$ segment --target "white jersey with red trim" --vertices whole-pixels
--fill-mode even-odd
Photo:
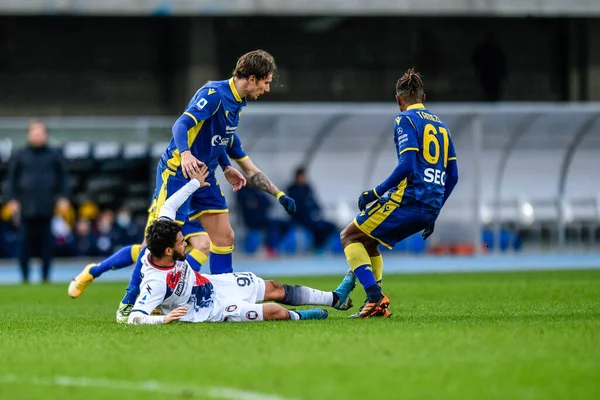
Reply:
[[[184,306],[189,308],[186,315],[180,319],[185,322],[202,322],[208,319],[214,304],[214,291],[212,283],[206,278],[191,268],[187,261],[176,261],[172,267],[161,267],[152,263],[150,253],[147,249],[142,258],[142,282],[140,286],[140,293],[130,314],[140,313],[149,316],[156,308],[165,315],[176,308]]]

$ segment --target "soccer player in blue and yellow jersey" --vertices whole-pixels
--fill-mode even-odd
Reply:
[[[143,251],[145,243],[124,247],[100,263],[87,265],[73,280],[69,285],[68,293],[70,297],[75,298],[79,297],[95,279],[108,271],[125,268],[138,261],[138,257]],[[274,185],[266,174],[260,170],[245,151],[240,137],[235,133],[226,150],[227,155],[237,163],[244,173],[247,179],[257,187],[277,198],[288,214],[293,214],[296,209],[295,201]],[[186,219],[182,229],[186,241],[190,244],[189,249],[186,253],[186,257],[193,269],[199,272],[201,265],[207,261],[210,250],[210,240],[206,232],[198,220],[192,220]],[[141,263],[138,262],[132,276],[128,291],[119,309],[125,320],[128,315],[125,315],[139,293],[139,288]],[[148,225],[157,218],[156,201],[160,188],[156,188],[153,202],[149,210]]]
[[[231,166],[225,152],[238,126],[241,111],[246,104],[246,97],[256,98],[270,91],[270,85],[276,70],[274,58],[267,51],[257,50],[243,55],[238,60],[231,79],[209,82],[197,91],[188,104],[185,110],[173,126],[173,138],[159,161],[156,186],[160,188],[156,205],[159,210],[167,198],[188,182],[190,172],[197,170],[201,165],[206,164],[209,170],[208,186],[200,188],[178,211],[176,220],[182,224],[187,218],[191,220],[198,219],[210,237],[211,243],[211,272],[218,273],[232,272],[233,231],[229,221],[227,203],[213,172],[220,162],[226,178],[237,191],[245,185],[245,179],[241,173]]]
[[[233,248],[233,232],[229,222],[227,204],[214,175],[215,167],[220,164],[228,181],[238,190],[245,184],[245,178],[231,166],[226,151],[230,152],[256,186],[274,195],[289,213],[295,212],[295,203],[274,185],[252,162],[234,140],[235,133],[241,112],[248,96],[255,99],[270,90],[270,84],[276,71],[275,59],[266,51],[256,50],[239,57],[232,79],[208,83],[197,91],[184,112],[173,126],[173,138],[162,156],[157,169],[157,190],[154,208],[159,209],[167,197],[187,182],[189,172],[206,163],[210,172],[208,180],[211,186],[200,189],[179,211],[176,219],[182,223],[186,220],[191,236],[205,229],[210,238],[211,273],[231,272],[231,252]],[[80,295],[94,278],[94,271],[97,277],[109,267],[128,261],[133,253],[139,254],[140,246],[133,246],[129,253],[125,250],[114,260],[95,270],[93,265],[88,266],[75,279],[69,292],[72,298]]]
[[[391,249],[396,243],[420,231],[425,239],[432,234],[437,216],[458,182],[458,170],[455,150],[447,125],[423,105],[425,95],[421,75],[410,68],[396,84],[396,98],[401,112],[395,117],[394,140],[398,163],[388,178],[375,188],[364,192],[358,199],[359,214],[341,233],[342,244],[351,270],[344,280],[358,278],[366,291],[367,299],[360,311],[351,317],[356,318],[387,317],[391,315],[389,308],[390,300],[382,293],[381,284],[383,268],[383,259],[377,247],[381,244]]]

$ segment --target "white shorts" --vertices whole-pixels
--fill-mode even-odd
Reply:
[[[213,275],[207,276],[214,288],[214,304],[207,321],[214,322],[247,322],[262,319],[262,306],[256,306],[264,300],[266,289],[264,279],[257,277],[254,273],[248,272],[237,272],[235,273]]]

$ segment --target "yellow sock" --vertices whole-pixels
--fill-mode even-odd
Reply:
[[[131,249],[131,253],[132,263],[135,264],[140,254],[141,248],[142,246],[139,244],[135,245],[133,245]]]
[[[353,271],[357,268],[363,265],[370,265],[370,259],[366,250],[362,243],[352,243],[343,249],[346,256],[348,264]]]
[[[211,241],[210,248],[210,252],[217,254],[229,254],[233,252],[234,247],[233,245],[229,246],[220,246],[214,245]]]
[[[188,253],[189,255],[201,265],[205,264],[208,259],[207,255],[201,251],[195,248],[192,248]]]
[[[229,273],[233,272],[232,261],[232,252],[234,248],[234,245],[226,246],[217,246],[212,243],[210,245],[211,258],[210,265],[211,274],[216,274]]]
[[[379,255],[374,257],[370,257],[370,260],[375,278],[375,279],[380,287],[383,275],[383,259],[381,254]]]

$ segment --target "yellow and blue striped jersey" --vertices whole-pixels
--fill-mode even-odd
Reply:
[[[404,153],[410,151],[418,152],[415,169],[395,187],[389,190],[388,194],[389,198],[404,207],[426,212],[439,212],[443,205],[445,188],[446,170],[449,162],[456,162],[456,154],[449,128],[442,120],[419,103],[408,107],[406,111],[400,113],[395,117],[394,130],[394,140],[398,159]]]
[[[247,103],[245,98],[241,98],[234,85],[233,78],[226,80],[209,82],[197,91],[188,104],[185,110],[173,127],[173,137],[161,158],[161,162],[181,176],[181,152],[188,150],[199,160],[203,162],[208,166],[210,174],[209,179],[214,176],[214,171],[218,164],[218,159],[232,143],[234,135],[238,125],[242,109]]]

